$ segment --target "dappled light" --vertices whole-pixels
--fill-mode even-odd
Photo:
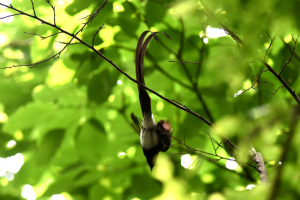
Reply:
[[[27,200],[34,200],[36,199],[36,195],[32,186],[28,184],[26,184],[22,189],[22,194],[21,192],[22,197],[26,199]]]
[[[207,26],[206,31],[206,33],[207,37],[211,38],[215,38],[227,36],[228,34],[222,29],[216,28],[210,27],[212,26]]]
[[[13,180],[13,174],[14,174],[18,173],[22,166],[23,166],[24,162],[24,156],[20,153],[18,153],[14,155],[6,158],[0,158],[0,177],[2,176],[8,177],[9,181]]]
[[[178,200],[276,199],[293,200],[300,196],[299,180],[300,154],[298,147],[300,143],[300,92],[299,1],[265,0],[235,1],[187,0],[120,0],[116,1],[68,0],[0,0],[0,200],[97,200],[146,199],[163,200],[167,199]]]
[[[250,184],[246,186],[247,191],[248,190],[252,190],[255,186],[256,185]]]
[[[238,163],[233,159],[235,158],[229,158],[226,162],[226,167],[227,169],[234,170],[238,167]]]

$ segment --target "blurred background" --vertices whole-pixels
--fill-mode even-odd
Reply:
[[[295,199],[300,196],[300,155],[298,145],[300,141],[299,122],[292,113],[297,103],[272,73],[268,72],[258,58],[263,59],[278,73],[292,55],[291,62],[284,69],[282,76],[298,96],[300,91],[300,51],[297,47],[293,54],[294,43],[299,33],[300,1],[260,0],[201,1],[193,0],[109,0],[99,14],[78,36],[88,44],[92,44],[93,36],[101,25],[105,26],[95,37],[95,47],[130,76],[135,77],[134,55],[137,41],[141,33],[146,30],[166,32],[172,40],[159,33],[157,41],[153,40],[148,48],[144,64],[146,85],[167,98],[177,101],[203,116],[214,125],[213,129],[196,117],[173,106],[151,93],[153,114],[156,120],[167,119],[171,122],[174,136],[189,146],[192,150],[174,140],[168,152],[159,154],[157,164],[151,173],[139,143],[139,137],[132,127],[129,116],[131,112],[142,118],[138,97],[137,86],[108,63],[82,44],[70,44],[56,60],[50,60],[34,66],[7,67],[38,62],[49,58],[64,48],[70,37],[62,33],[43,39],[39,35],[45,37],[60,32],[54,28],[24,15],[5,17],[18,12],[0,5],[0,47],[0,68],[0,85],[0,199],[7,200],[23,199],[36,200],[161,199],[208,199],[212,200],[235,199],[266,199],[272,191],[278,190],[280,199]],[[55,8],[56,26],[75,34],[86,21],[85,17],[93,13],[102,5],[103,1],[55,0],[50,2]],[[221,135],[225,136],[238,146],[237,156],[244,157],[252,146],[264,156],[270,183],[265,186],[260,186],[259,173],[244,161],[237,164],[223,148],[216,149],[210,137],[221,143]],[[36,16],[52,24],[54,15],[50,5],[45,0],[33,0]],[[10,5],[26,13],[33,14],[31,0],[0,0],[1,4]],[[223,30],[224,25],[245,42],[243,47]],[[272,185],[280,165],[284,165],[277,188]],[[207,155],[195,150],[200,150],[213,155]],[[286,146],[289,135],[291,141]]]

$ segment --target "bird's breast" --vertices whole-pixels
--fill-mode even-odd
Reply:
[[[140,140],[141,144],[144,149],[149,149],[156,148],[158,146],[159,142],[159,138],[156,127],[150,128],[144,128],[142,127],[140,136]]]

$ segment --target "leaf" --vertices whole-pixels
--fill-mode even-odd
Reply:
[[[148,2],[146,6],[146,19],[150,24],[152,27],[155,23],[159,23],[163,22],[164,17],[166,12],[166,7],[161,5],[161,4],[155,2],[149,1]]]
[[[125,12],[123,12],[119,13],[119,17],[117,18],[118,22],[118,24],[127,35],[132,37],[135,33],[135,32],[139,25],[139,20],[137,16],[136,15],[132,15],[132,10],[133,10],[131,6],[130,7],[131,2],[127,1],[126,2],[122,4],[125,10]]]
[[[87,94],[88,92],[88,97],[89,101],[93,102],[97,104],[100,104],[105,102],[111,93],[112,91],[112,89],[116,82],[114,82],[114,78],[109,71],[109,70],[106,69],[102,71],[93,75],[91,79],[89,80],[88,85]]]
[[[131,188],[125,191],[125,195],[126,199],[131,199],[135,197],[137,197],[141,199],[150,199],[156,196],[161,193],[162,189],[162,186],[160,182],[154,180],[149,177],[140,175],[134,175],[132,178],[132,184]]]
[[[105,132],[103,127],[98,121],[94,119],[90,119],[77,130],[77,134],[75,139],[77,148],[78,154],[82,160],[83,161],[89,164],[95,165],[102,159],[103,155],[103,151],[106,147],[107,143]]]
[[[36,161],[38,166],[41,165],[46,165],[50,162],[52,158],[55,154],[58,148],[59,148],[65,133],[65,130],[61,129],[54,129],[56,130],[49,131],[43,138],[41,142],[40,147],[38,153],[36,157]]]
[[[44,196],[51,196],[54,194],[59,194],[65,191],[71,190],[75,179],[81,175],[86,169],[87,168],[80,164],[75,164],[70,166],[68,167],[70,168],[65,168],[59,175],[55,180],[47,189],[43,195]]]

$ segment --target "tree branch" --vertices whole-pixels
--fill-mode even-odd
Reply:
[[[277,91],[281,88],[285,86],[281,86],[276,89],[271,88],[275,91],[270,95],[267,97],[273,96],[276,92],[277,94]]]
[[[296,106],[293,111],[291,118],[291,125],[289,130],[287,133],[287,138],[284,143],[282,149],[282,153],[279,160],[282,164],[278,166],[274,181],[273,180],[273,184],[271,188],[271,192],[269,198],[269,200],[273,200],[278,198],[275,197],[277,197],[280,191],[279,189],[281,181],[281,177],[283,170],[284,165],[285,167],[285,162],[287,158],[287,154],[291,145],[292,140],[296,132],[296,128],[298,121],[299,123],[300,107],[298,106]]]
[[[261,184],[267,184],[268,182],[267,169],[266,171],[265,163],[263,157],[261,153],[257,152],[256,151],[253,147],[251,151],[252,157],[252,159],[257,163],[257,167],[258,171],[259,171]]]
[[[279,76],[281,76],[281,74],[286,66],[290,63],[291,60],[295,50],[296,46],[299,36],[299,34],[296,39],[295,41],[293,38],[294,44],[294,46],[291,52],[290,56],[288,60],[282,67],[281,71],[279,72]]]
[[[281,76],[281,75],[276,72],[264,59],[259,58],[258,60],[277,78],[284,86],[292,96],[295,100],[300,107],[300,99],[292,89]],[[214,15],[205,5],[202,0],[200,0],[201,4],[204,6],[205,10],[203,10],[204,14],[205,14],[210,18],[218,22],[221,27],[236,41],[243,46],[244,46],[244,42],[232,31],[226,26],[216,17]],[[295,51],[293,50],[290,57],[290,59],[293,53]],[[296,43],[299,36],[298,36],[295,42]],[[283,66],[285,66],[290,62],[288,61],[286,65]],[[295,49],[295,45],[296,45],[295,43],[294,47]]]
[[[107,1],[108,0],[105,0],[103,4],[98,8],[96,12],[84,18],[85,19],[87,19],[87,22],[83,25],[81,29],[74,34],[72,34],[59,27],[33,15],[28,14],[17,9],[11,6],[10,6],[0,3],[3,6],[11,9],[22,14],[35,19],[42,22],[44,24],[46,24],[57,29],[63,33],[64,33],[72,37],[68,43],[61,51],[54,55],[49,58],[39,62],[29,64],[19,65],[14,65],[11,67],[2,67],[2,69],[6,68],[10,68],[22,66],[36,66],[36,65],[47,61],[53,59],[51,58],[57,59],[64,49],[75,39],[93,51],[99,56],[105,60],[115,68],[129,79],[134,82],[142,86],[147,90],[164,100],[178,108],[187,112],[202,120],[205,123],[210,126],[213,126],[213,124],[203,117],[197,113],[187,108],[187,107],[177,103],[161,95],[155,91],[147,87],[130,76],[115,64],[109,59],[92,46],[87,43],[78,37],[77,38],[77,34],[83,30],[85,26],[95,18],[103,7],[104,7]]]
[[[4,16],[6,17],[1,17],[0,19],[3,19],[15,16],[19,15],[23,15],[21,14],[11,14],[13,15]]]
[[[257,90],[258,89],[254,87],[256,83],[267,83],[267,81],[260,81],[260,76],[261,78],[262,73],[269,71],[270,70],[264,70],[262,71],[261,71],[257,77],[257,79],[253,82],[252,86],[247,89],[246,89],[241,93],[236,96],[238,96],[243,94],[251,89]]]
[[[36,16],[36,14],[34,5],[33,0],[31,0],[32,8],[35,18]]]
[[[53,6],[50,2],[50,0],[46,0],[46,1],[50,6],[53,10],[54,16],[53,22],[55,26],[56,24],[56,19],[55,10],[55,6]]]
[[[43,36],[39,34],[32,33],[24,32],[25,34],[38,36],[43,40],[58,34],[63,33],[61,32],[55,33],[51,35],[47,36]]]

